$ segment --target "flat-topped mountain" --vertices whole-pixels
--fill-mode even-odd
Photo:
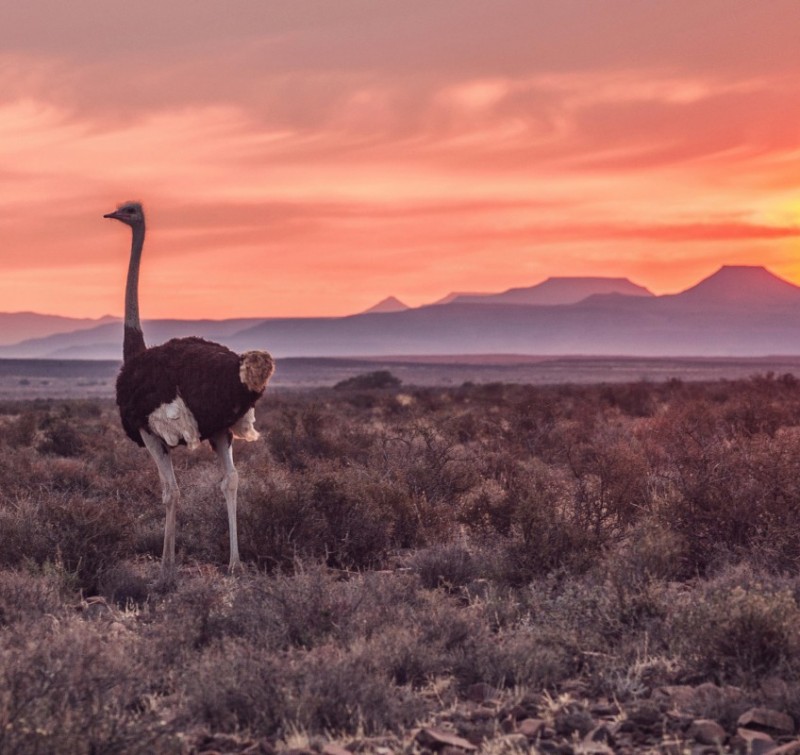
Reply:
[[[487,292],[458,292],[454,291],[439,299],[431,303],[434,305],[441,305],[448,304],[461,297],[481,297],[490,296],[493,295]]]
[[[475,295],[459,295],[452,300],[457,303],[543,305],[558,305],[575,304],[593,295],[610,294],[650,297],[654,296],[648,289],[633,283],[628,278],[598,277],[550,277],[541,283],[528,287],[516,287],[497,294]]]

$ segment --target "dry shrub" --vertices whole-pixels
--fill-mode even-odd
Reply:
[[[796,565],[800,560],[800,534],[796,528],[787,528],[784,524],[800,515],[800,434],[794,429],[777,430],[774,436],[759,434],[753,436],[737,434],[709,404],[692,404],[666,414],[654,428],[658,450],[652,453],[658,481],[659,512],[663,522],[686,542],[693,569],[701,573],[720,561],[747,559],[777,571]]]
[[[151,583],[144,571],[139,565],[128,561],[120,561],[103,570],[98,579],[98,593],[122,608],[145,605],[150,595]]]
[[[743,566],[728,571],[705,583],[698,584],[675,609],[673,620],[675,647],[684,659],[686,668],[697,674],[709,676],[719,681],[752,682],[753,678],[775,673],[794,663],[800,647],[800,608],[790,585],[779,579],[753,573]]]
[[[241,517],[242,555],[268,567],[289,566],[298,558],[324,558],[329,565],[341,568],[365,568],[380,565],[391,548],[411,543],[416,539],[417,521],[410,501],[386,480],[352,470],[342,469],[339,465],[315,462],[304,475],[282,480],[271,476],[250,486]]]
[[[670,612],[672,596],[669,585],[692,576],[686,545],[679,535],[651,518],[639,523],[623,541],[605,553],[587,576],[587,580],[597,580],[596,587],[603,594],[607,608],[602,622],[609,636],[618,638],[644,630],[649,632],[656,642],[661,641],[659,629]]]
[[[193,653],[215,644],[227,637],[237,635],[240,631],[232,631],[229,616],[230,587],[213,572],[206,572],[186,579],[160,601],[149,607],[152,621],[150,637],[154,655],[167,665],[182,665]]]
[[[43,425],[43,437],[37,448],[42,454],[65,457],[75,457],[80,456],[84,449],[84,441],[79,431],[75,426],[74,422],[65,420],[48,420]]]
[[[75,597],[69,585],[67,576],[62,572],[55,569],[48,569],[40,573],[18,570],[0,570],[0,627],[12,625],[20,622],[40,620],[47,615],[56,615],[61,612],[66,601]]]
[[[403,731],[414,725],[424,711],[423,701],[412,696],[406,688],[395,685],[386,667],[365,648],[358,648],[348,651],[323,645],[295,663],[296,684],[298,688],[292,719],[305,730],[339,732],[351,734],[362,731],[368,734],[377,734],[387,731]]]
[[[347,632],[364,597],[360,592],[361,582],[344,578],[338,574],[318,564],[297,565],[293,574],[276,575],[272,580],[252,582],[248,590],[239,593],[233,607],[238,617],[236,622],[246,627],[250,636],[266,640],[273,648],[311,648],[327,641],[334,635]]]
[[[39,426],[40,416],[38,412],[27,410],[21,412],[17,415],[6,419],[0,426],[0,440],[12,448],[28,447],[33,444]]]
[[[413,699],[389,679],[385,668],[379,668],[365,653],[325,645],[312,651],[281,656],[239,641],[228,640],[207,650],[187,668],[184,682],[186,693],[186,723],[202,723],[214,731],[235,732],[246,731],[255,736],[275,736],[297,730],[343,734],[365,733],[376,734],[391,730],[400,731],[412,725],[423,711],[421,701]]]
[[[471,552],[461,544],[441,544],[418,550],[414,553],[410,563],[411,568],[419,575],[422,586],[429,589],[440,587],[450,590],[461,588],[473,581],[479,574],[479,568]]]
[[[554,469],[538,462],[533,462],[509,480],[506,498],[501,504],[507,511],[511,521],[510,536],[493,543],[501,554],[501,579],[508,584],[521,585],[536,577],[567,566],[580,570],[588,568],[605,543],[582,523],[574,487],[561,470]]]
[[[210,648],[187,666],[182,681],[186,696],[184,726],[203,724],[212,731],[233,732],[244,730],[262,736],[269,736],[278,732],[288,713],[284,686],[286,681],[285,662],[265,650],[257,650],[251,645],[238,640],[228,639]]]
[[[445,425],[434,426],[427,422],[416,422],[392,437],[391,455],[387,458],[387,471],[397,483],[407,488],[411,497],[422,500],[431,505],[456,503],[459,497],[470,490],[480,482],[479,461],[451,434],[452,428]]]
[[[339,390],[359,391],[370,390],[381,390],[394,389],[400,386],[402,381],[395,376],[388,370],[378,370],[354,376],[338,382],[334,385],[334,389]]]
[[[18,627],[14,633],[4,635],[0,644],[0,751],[18,753],[59,752],[63,753],[166,752],[175,750],[176,744],[148,703],[150,671],[138,661],[135,640],[122,636],[108,637],[104,627],[73,618],[31,623]]]
[[[278,461],[287,465],[292,469],[304,469],[312,458],[328,458],[336,455],[336,421],[333,415],[318,403],[309,403],[297,407],[291,406],[278,413],[274,413],[270,416],[268,441],[273,457]]]
[[[4,546],[0,555],[0,564],[12,567],[28,561],[38,564],[57,564],[73,576],[79,586],[89,593],[96,592],[100,575],[127,553],[133,527],[130,512],[117,501],[92,499],[68,494],[51,494],[40,500],[26,499],[17,501],[14,506],[6,506],[0,509],[0,519],[4,534]]]

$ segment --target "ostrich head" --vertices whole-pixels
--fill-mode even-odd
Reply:
[[[104,218],[116,219],[132,227],[143,224],[144,220],[144,215],[141,203],[129,201],[122,204],[113,212],[103,215]]]

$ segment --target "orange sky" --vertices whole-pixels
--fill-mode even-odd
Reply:
[[[197,317],[341,315],[358,311],[391,294],[414,306],[453,291],[493,291],[533,284],[553,275],[623,275],[659,294],[683,289],[724,264],[761,264],[800,284],[800,58],[797,51],[797,0],[388,0],[291,0],[171,1],[39,0],[0,6],[0,311],[29,310],[78,316],[121,314],[130,232],[102,215],[127,198],[143,200],[149,219],[141,282],[142,317]]]

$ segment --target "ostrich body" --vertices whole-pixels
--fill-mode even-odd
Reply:
[[[226,347],[197,337],[177,338],[148,349],[145,344],[138,313],[138,277],[145,232],[144,214],[140,203],[128,202],[103,217],[119,220],[132,228],[132,246],[126,286],[123,361],[116,385],[117,399],[122,425],[129,438],[149,451],[158,466],[166,512],[162,572],[174,573],[175,551],[175,515],[180,496],[169,451],[177,445],[185,444],[191,449],[197,448],[203,440],[208,440],[218,456],[223,472],[221,487],[227,506],[230,543],[229,571],[233,572],[240,567],[236,519],[238,475],[233,462],[232,445],[234,437],[250,441],[258,439],[259,435],[254,426],[254,405],[263,393],[274,370],[273,360],[266,351],[251,351],[238,355]]]

